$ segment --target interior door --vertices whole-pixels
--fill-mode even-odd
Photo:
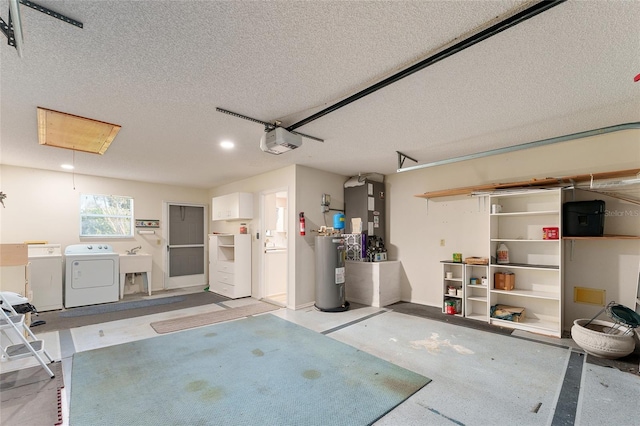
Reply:
[[[262,226],[261,232],[263,243],[261,250],[262,265],[261,284],[261,297],[282,306],[288,306],[288,239],[289,235],[287,227],[288,189],[264,191],[261,198]]]
[[[205,246],[206,236],[206,205],[194,205],[167,203],[167,272],[165,288],[170,289],[201,285],[206,286],[205,268],[206,254]]]

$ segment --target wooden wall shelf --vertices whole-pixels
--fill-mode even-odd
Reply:
[[[565,236],[561,238],[564,240],[636,240],[640,239],[640,236],[624,235],[605,235],[601,236]]]
[[[578,175],[555,178],[550,177],[525,181],[506,183],[487,184],[458,188],[433,191],[415,195],[415,197],[426,198],[425,199],[452,196],[469,195],[475,192],[485,192],[503,189],[541,189],[547,187],[557,187],[582,182],[587,182],[593,179],[609,179],[635,176],[640,173],[640,169],[632,169],[628,170]]]

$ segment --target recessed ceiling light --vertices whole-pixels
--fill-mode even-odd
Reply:
[[[67,164],[62,164],[61,167],[62,168],[66,170],[73,170],[75,166]]]
[[[229,141],[222,141],[220,144],[221,147],[225,149],[230,149],[234,148],[235,144],[233,142]]]

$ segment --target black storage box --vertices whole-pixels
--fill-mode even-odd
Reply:
[[[565,202],[563,205],[563,236],[602,236],[604,229],[605,207],[605,202],[601,200],[594,200],[590,201]]]

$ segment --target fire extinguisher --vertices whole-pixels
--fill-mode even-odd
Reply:
[[[305,221],[304,212],[300,212],[299,215],[299,219],[300,235],[303,236],[305,235]]]

